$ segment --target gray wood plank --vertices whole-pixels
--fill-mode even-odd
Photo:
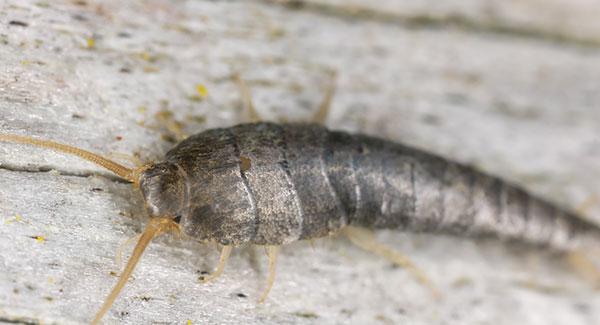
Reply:
[[[328,122],[329,127],[364,132],[400,141],[467,163],[520,184],[562,206],[573,209],[599,191],[600,97],[600,56],[596,48],[511,35],[456,29],[409,28],[384,21],[345,18],[263,2],[155,1],[124,4],[117,1],[80,4],[73,2],[5,1],[0,6],[0,131],[30,135],[65,142],[104,154],[119,153],[138,154],[145,160],[157,160],[172,144],[157,113],[169,110],[187,134],[213,127],[228,126],[242,121],[240,93],[231,78],[237,72],[249,82],[258,111],[268,120],[306,120],[318,105],[330,70],[338,71],[337,90]],[[353,323],[380,322],[425,324],[451,322],[468,323],[591,324],[600,317],[599,295],[558,260],[544,252],[516,250],[500,243],[380,232],[380,239],[413,257],[445,295],[438,303],[408,273],[353,247],[343,240],[325,240],[314,249],[302,242],[284,248],[276,284],[265,306],[256,304],[266,275],[266,262],[262,250],[238,249],[221,279],[211,285],[197,283],[198,272],[211,270],[218,257],[213,247],[167,237],[152,245],[120,298],[106,318],[106,323],[228,323]],[[140,231],[144,223],[142,203],[137,192],[97,167],[60,154],[1,143],[0,152],[0,270],[0,321],[23,318],[51,323],[88,323],[117,278],[110,273],[120,271],[112,258],[120,244]],[[584,216],[599,222],[600,206],[592,204]],[[196,85],[205,85],[209,97],[200,100]]]

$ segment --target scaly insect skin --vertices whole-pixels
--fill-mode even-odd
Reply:
[[[155,216],[168,215],[181,218],[180,224],[183,232],[196,239],[217,241],[225,245],[248,243],[263,245],[279,245],[302,239],[318,238],[338,231],[346,225],[398,229],[414,232],[448,233],[463,236],[492,236],[548,246],[564,250],[600,243],[600,228],[529,195],[519,188],[456,163],[395,143],[367,136],[328,130],[316,124],[289,124],[253,123],[206,131],[188,138],[167,153],[165,162],[156,164],[142,173],[140,185],[150,212]]]

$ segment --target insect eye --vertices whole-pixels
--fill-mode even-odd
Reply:
[[[179,224],[181,220],[182,216],[181,218],[181,215],[177,215],[174,219],[175,222]]]

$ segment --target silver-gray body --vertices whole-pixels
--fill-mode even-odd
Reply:
[[[335,232],[347,225],[397,229],[415,232],[450,233],[462,236],[493,236],[566,249],[576,247],[580,241],[598,240],[600,232],[597,227],[529,195],[519,188],[469,168],[399,144],[367,136],[334,131],[312,124],[290,124],[256,123],[206,131],[186,139],[166,155],[166,160],[185,174],[185,207],[181,224],[186,233],[199,239],[213,239],[225,244],[253,243],[275,245],[324,236]]]

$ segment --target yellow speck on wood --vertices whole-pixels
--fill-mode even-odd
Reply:
[[[45,242],[46,238],[43,236],[37,236],[35,237],[36,241],[41,243]]]
[[[187,321],[187,325],[192,325],[192,321],[188,319]]]
[[[159,58],[159,54],[153,54],[147,51],[144,51],[137,54],[137,55],[140,59],[149,63],[155,63]]]
[[[140,54],[139,52],[139,57],[143,60],[149,62],[151,61],[151,55],[147,52],[141,52]]]
[[[271,39],[278,39],[284,36],[285,36],[286,32],[284,29],[276,27],[270,28],[269,35]]]
[[[90,37],[86,39],[86,48],[91,49],[95,48],[95,44],[96,42],[94,38],[92,37]]]
[[[200,97],[205,98],[208,96],[208,91],[205,85],[201,84],[196,84],[196,89],[197,93]]]
[[[18,222],[22,221],[22,216],[18,214],[17,214],[12,218],[7,220],[6,219],[4,223],[7,224],[9,224],[14,222]]]

